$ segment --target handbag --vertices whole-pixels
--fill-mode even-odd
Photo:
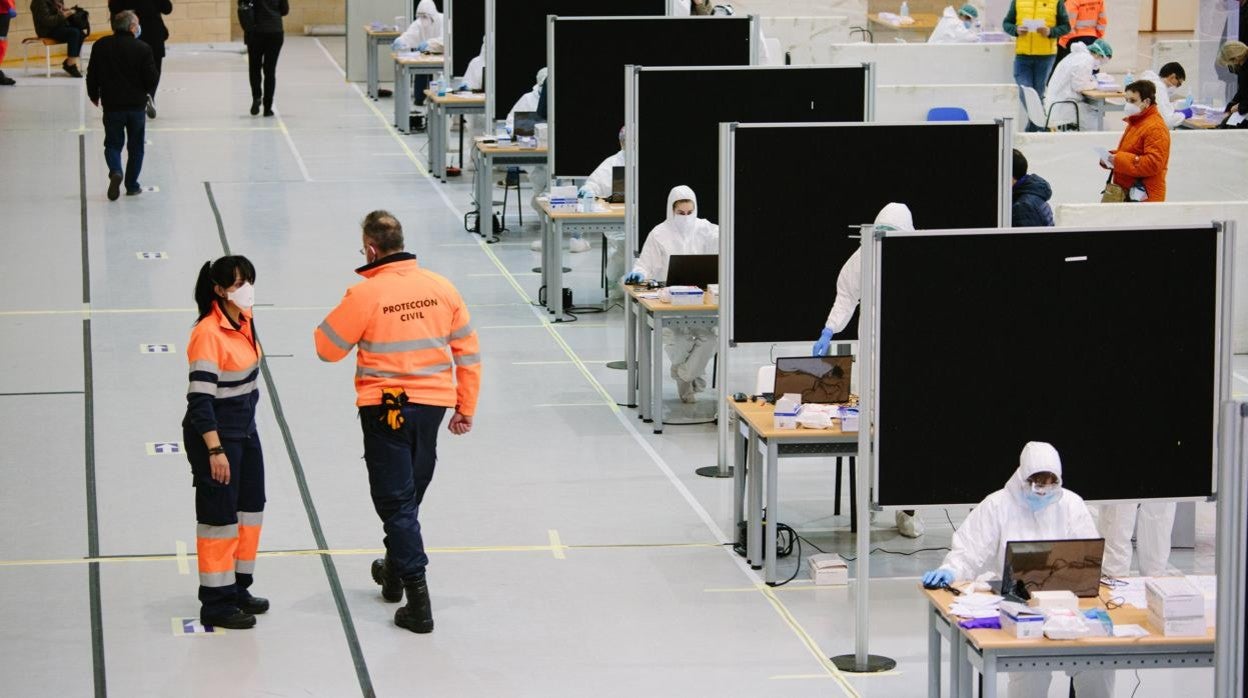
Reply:
[[[1127,201],[1127,193],[1125,189],[1112,181],[1113,173],[1111,169],[1105,187],[1102,192],[1101,203],[1119,203]]]
[[[90,35],[89,12],[86,10],[76,5],[72,7],[73,13],[66,17],[66,23],[70,26],[79,30],[85,35]]]
[[[237,7],[237,15],[240,27],[245,34],[250,34],[255,25],[255,10],[253,0],[238,0]]]

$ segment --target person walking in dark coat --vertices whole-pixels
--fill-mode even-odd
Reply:
[[[1055,225],[1053,212],[1048,202],[1052,195],[1052,189],[1048,182],[1038,175],[1028,173],[1028,161],[1018,149],[1013,149],[1013,190],[1012,223],[1013,227],[1051,227]]]
[[[275,69],[284,39],[283,17],[289,13],[289,0],[253,0],[253,17],[250,28],[240,9],[240,22],[246,30],[244,40],[247,46],[249,61],[249,74],[252,97],[250,112],[253,116],[258,114],[263,99],[264,117],[273,116],[272,107],[275,89]]]
[[[104,142],[104,157],[109,170],[108,198],[111,202],[118,198],[122,180],[121,149],[125,145],[129,154],[123,175],[127,195],[138,195],[142,191],[138,179],[144,155],[145,108],[156,87],[157,73],[151,47],[135,38],[142,32],[135,12],[125,10],[111,18],[112,35],[99,40],[94,45],[86,82],[88,95],[92,103],[103,108]]]
[[[110,16],[128,9],[136,14],[143,29],[141,36],[137,37],[152,49],[158,80],[162,71],[162,62],[166,54],[165,43],[169,37],[169,33],[164,23],[162,15],[172,14],[173,8],[171,0],[109,0],[108,5]],[[148,109],[148,118],[155,118],[154,109]]]
[[[62,0],[32,0],[30,7],[36,35],[41,38],[50,38],[67,44],[67,58],[62,64],[63,69],[71,76],[77,78],[84,77],[78,67],[81,48],[87,33],[81,29],[70,24],[68,18],[74,14],[73,10],[65,7]]]

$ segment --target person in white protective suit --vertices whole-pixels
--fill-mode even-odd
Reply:
[[[545,66],[537,72],[535,84],[530,91],[519,98],[511,108],[506,118],[507,129],[513,131],[516,112],[536,112],[538,107],[542,88],[547,78],[548,70]]]
[[[618,133],[618,137],[620,148],[618,152],[606,158],[598,165],[578,191],[578,196],[591,196],[601,198],[609,197],[613,191],[613,167],[625,167],[625,128],[621,127]]]
[[[1071,104],[1057,104],[1064,101],[1074,101],[1078,105],[1078,122],[1080,130],[1093,130],[1097,124],[1094,114],[1081,92],[1099,87],[1094,72],[1098,70],[1112,58],[1112,47],[1102,39],[1098,39],[1090,47],[1078,42],[1071,42],[1070,53],[1056,65],[1045,92],[1044,105],[1051,126],[1059,126],[1076,123],[1076,106]]]
[[[484,76],[486,44],[485,39],[483,39],[480,51],[469,63],[465,70],[464,81],[459,87],[460,91],[468,90],[475,91],[481,91],[484,87]]]
[[[979,31],[977,24],[978,10],[970,4],[965,4],[955,12],[952,6],[947,6],[944,10],[941,17],[927,43],[975,43],[980,40]]]
[[[1176,62],[1171,62],[1162,66],[1159,73],[1150,69],[1145,71],[1139,76],[1139,80],[1147,80],[1153,83],[1156,89],[1156,97],[1155,101],[1159,113],[1170,129],[1178,129],[1191,114],[1190,98],[1176,108],[1174,91],[1182,86],[1185,80],[1185,72],[1182,66]]]
[[[834,333],[843,331],[852,318],[861,298],[861,248],[858,248],[841,268],[837,277],[835,298],[824,328],[811,351],[816,357],[828,354]],[[877,229],[908,231],[914,231],[912,213],[906,205],[893,202],[885,205],[877,215],[874,224]],[[894,516],[899,531],[903,536],[917,538],[923,534],[925,527],[913,510],[898,510]]]
[[[433,0],[421,0],[417,6],[415,19],[404,32],[393,43],[394,50],[411,50],[424,52],[439,53],[443,52],[443,16],[438,10]]]
[[[1148,502],[1128,503],[1097,504],[1099,532],[1106,540],[1102,568],[1103,576],[1121,578],[1130,576],[1132,553],[1132,534],[1135,534],[1140,576],[1166,576],[1171,547],[1171,539],[1176,510],[1175,502]]]
[[[671,189],[667,199],[666,220],[652,229],[631,272],[624,279],[625,283],[636,283],[646,279],[666,281],[670,256],[674,254],[719,254],[719,226],[698,217],[696,195],[689,186],[680,185]],[[664,327],[663,341],[671,366],[670,373],[677,383],[678,393],[682,401],[692,403],[707,384],[704,376],[707,366],[717,351],[717,331],[713,328],[682,328],[673,330]]]
[[[1087,505],[1080,496],[1062,487],[1062,469],[1059,455],[1052,445],[1042,442],[1028,442],[1022,450],[1018,468],[1003,488],[989,495],[975,508],[954,534],[951,549],[938,569],[926,572],[922,583],[929,588],[951,584],[956,580],[973,580],[987,573],[1000,574],[1003,567],[1006,543],[1010,541],[1069,539],[1093,539],[1099,537]],[[1072,673],[1076,694],[1081,698],[1110,698],[1114,693],[1115,674],[1111,671],[1081,671]],[[1009,698],[1045,698],[1053,675],[1045,672],[1015,672],[1009,674]]]
[[[543,67],[536,73],[535,84],[529,92],[521,96],[512,107],[506,118],[508,133],[513,132],[516,112],[533,112],[537,110],[540,98],[540,94],[547,77],[548,71],[547,67]],[[532,187],[532,195],[530,204],[535,212],[539,212],[538,197],[544,194],[549,188],[549,172],[546,165],[534,165],[529,170],[529,180]],[[570,252],[583,252],[589,250],[589,244],[578,234],[570,241]],[[541,250],[541,243],[540,239],[531,243],[531,250]]]

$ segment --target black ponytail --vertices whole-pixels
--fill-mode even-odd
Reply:
[[[230,288],[240,276],[245,281],[254,284],[256,276],[254,266],[247,258],[239,255],[223,256],[213,262],[207,262],[201,267],[194,290],[194,296],[199,313],[196,324],[212,313],[213,305],[219,298],[214,287]]]

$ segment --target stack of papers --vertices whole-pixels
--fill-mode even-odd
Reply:
[[[999,614],[999,608],[1003,598],[999,595],[980,593],[973,593],[956,597],[949,609],[952,614],[960,617],[973,618],[996,618]]]

